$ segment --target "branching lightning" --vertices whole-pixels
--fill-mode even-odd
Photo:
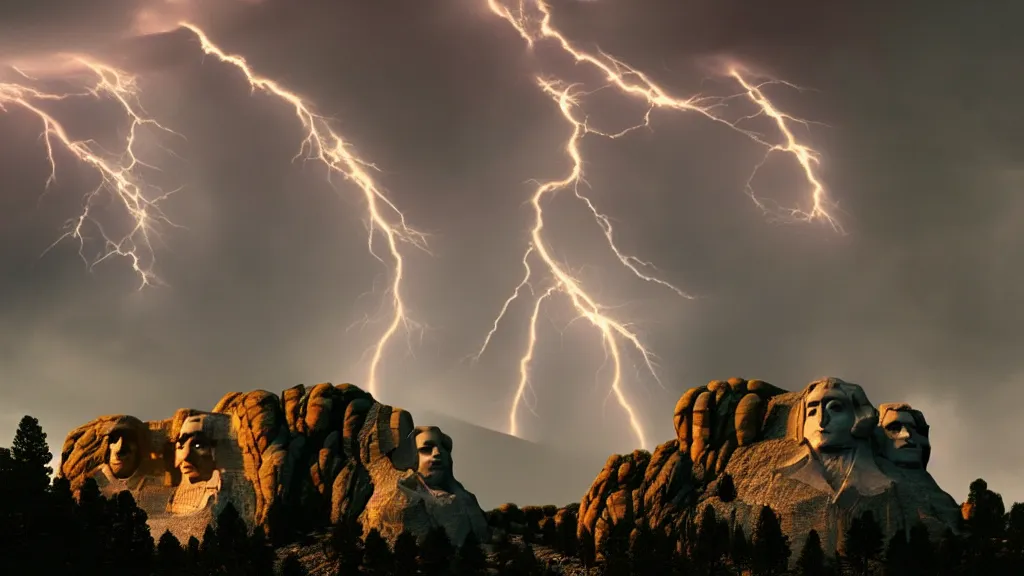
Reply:
[[[578,48],[554,25],[552,11],[545,0],[519,0],[514,10],[499,0],[487,0],[489,9],[513,27],[531,50],[540,41],[550,41],[579,63],[588,65],[603,75],[608,86],[627,96],[646,103],[647,109],[640,124],[613,134],[591,129],[578,112],[581,92],[572,84],[543,77],[537,79],[539,88],[555,100],[570,132],[563,149],[571,162],[571,169],[564,178],[540,183],[532,196],[533,220],[529,245],[524,255],[525,276],[503,305],[477,356],[482,355],[510,306],[520,295],[523,286],[531,286],[533,272],[529,264],[530,256],[536,254],[552,284],[537,297],[529,322],[525,350],[520,362],[519,381],[509,414],[509,433],[518,436],[517,410],[530,383],[530,371],[537,343],[537,324],[543,303],[556,292],[565,295],[579,316],[587,319],[600,334],[605,352],[612,365],[610,391],[625,412],[640,446],[647,447],[644,429],[623,390],[624,344],[635,349],[650,375],[660,383],[653,355],[628,325],[614,319],[605,312],[607,308],[595,300],[552,254],[545,236],[544,202],[546,197],[569,188],[590,212],[604,235],[607,245],[618,260],[630,273],[642,280],[658,284],[685,298],[690,298],[683,290],[642,270],[654,268],[651,264],[622,252],[616,244],[611,223],[580,190],[584,163],[580,148],[581,140],[588,134],[617,139],[636,129],[651,126],[651,113],[657,109],[697,113],[709,120],[722,124],[766,148],[765,157],[753,170],[745,188],[756,205],[767,213],[774,212],[755,194],[752,182],[758,170],[773,152],[788,153],[796,160],[810,189],[810,208],[774,211],[775,216],[791,221],[823,221],[839,233],[843,230],[830,212],[826,192],[816,171],[818,156],[812,149],[797,141],[790,124],[804,122],[779,111],[760,89],[766,84],[781,83],[772,81],[755,84],[747,79],[739,67],[731,67],[726,74],[739,84],[746,99],[756,106],[757,114],[731,121],[719,115],[717,109],[725,105],[729,98],[695,96],[688,98],[674,98],[642,72],[601,51],[589,52]],[[772,120],[784,139],[783,144],[773,144],[757,133],[740,126],[740,122],[761,115]]]
[[[0,82],[0,111],[16,105],[34,115],[43,125],[42,135],[51,169],[47,187],[55,181],[57,162],[54,149],[61,148],[96,171],[100,178],[100,185],[86,196],[82,213],[67,222],[65,233],[54,244],[69,238],[78,241],[83,259],[86,242],[86,224],[92,224],[102,236],[105,250],[98,258],[86,261],[91,267],[113,256],[127,257],[140,280],[140,288],[159,281],[153,270],[155,259],[153,241],[157,234],[156,223],[174,226],[159,207],[169,194],[147,187],[139,173],[142,167],[155,168],[141,161],[135,150],[140,128],[148,126],[167,133],[177,134],[145,115],[138,100],[139,88],[133,76],[90,58],[74,57],[73,62],[96,77],[95,83],[79,92],[55,93],[33,87],[34,78],[17,68],[11,68],[20,78],[17,82]],[[427,251],[426,236],[407,225],[405,216],[388,197],[370,174],[375,166],[359,157],[344,138],[331,128],[327,119],[316,113],[310,103],[273,80],[257,74],[243,57],[225,52],[211,41],[207,34],[194,24],[184,22],[179,25],[196,36],[204,54],[234,67],[243,74],[253,92],[259,91],[282,101],[292,108],[305,133],[294,160],[318,161],[327,168],[329,181],[338,174],[355,185],[366,201],[367,249],[376,260],[392,267],[388,298],[392,314],[384,331],[372,348],[366,384],[371,395],[378,392],[380,366],[390,341],[402,328],[413,329],[402,294],[405,275],[404,244]],[[71,137],[60,122],[44,108],[44,103],[84,97],[111,99],[119,104],[130,125],[121,154],[106,153],[92,140],[77,140]],[[126,211],[132,224],[130,231],[122,237],[111,236],[93,215],[92,207],[105,194],[112,195]],[[379,253],[377,243],[378,234],[384,238],[387,254]]]
[[[368,392],[376,395],[379,388],[378,373],[388,343],[402,327],[411,328],[413,323],[408,316],[402,293],[405,265],[401,244],[407,244],[422,250],[427,250],[425,235],[408,226],[404,215],[386,195],[369,173],[375,166],[357,156],[348,142],[331,128],[326,118],[314,112],[311,104],[271,79],[257,74],[242,56],[226,53],[211,41],[203,30],[191,23],[183,22],[181,26],[190,31],[198,38],[204,53],[236,68],[244,75],[253,92],[260,91],[277,98],[290,105],[306,133],[295,159],[318,161],[328,169],[328,177],[337,174],[355,184],[362,193],[366,202],[368,231],[367,246],[372,256],[384,264],[384,260],[377,252],[374,243],[377,231],[383,235],[393,270],[389,291],[392,316],[385,330],[373,347],[367,380]]]
[[[171,193],[149,187],[142,180],[139,169],[151,166],[142,161],[136,151],[140,131],[146,126],[168,134],[178,135],[147,116],[138,101],[139,88],[134,77],[115,68],[85,57],[68,57],[74,67],[91,75],[93,82],[77,92],[53,92],[32,86],[39,80],[18,68],[11,68],[22,80],[0,83],[0,111],[16,107],[28,112],[42,124],[42,137],[51,171],[46,182],[47,190],[57,179],[57,150],[61,149],[94,170],[100,179],[97,187],[85,196],[82,211],[65,223],[64,232],[47,250],[68,239],[79,243],[79,254],[90,267],[113,257],[123,257],[129,261],[140,282],[140,289],[160,281],[154,272],[154,242],[158,234],[157,224],[174,225],[163,212],[160,205]],[[94,140],[79,140],[72,137],[61,122],[45,109],[45,104],[82,98],[103,99],[115,102],[130,123],[121,152],[114,153],[103,150]],[[128,232],[120,236],[109,233],[101,221],[93,217],[93,207],[105,197],[112,198],[128,215],[132,224]],[[85,255],[87,231],[90,227],[96,229],[102,240],[103,248],[98,257],[90,258]]]

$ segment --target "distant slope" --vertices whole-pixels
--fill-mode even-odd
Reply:
[[[503,503],[512,502],[521,506],[553,504],[561,506],[571,502],[578,502],[601,470],[609,454],[576,454],[514,437],[429,410],[417,410],[414,414],[416,425],[436,425],[453,438],[453,455],[455,476],[469,491],[475,494],[484,510],[490,510]]]

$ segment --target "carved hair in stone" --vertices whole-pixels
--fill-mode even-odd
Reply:
[[[929,427],[922,412],[914,409],[907,403],[888,403],[879,406],[880,416],[877,434],[881,455],[888,460],[902,467],[925,469],[930,457],[931,447],[929,437]]]
[[[860,442],[871,438],[878,423],[878,412],[870,403],[861,386],[835,378],[814,381],[805,388],[799,401],[790,412],[787,429],[787,438],[805,444],[814,452],[827,452],[852,448]]]
[[[112,423],[105,434],[105,449],[104,462],[113,477],[117,479],[126,479],[132,477],[143,465],[148,456],[148,426],[140,420],[131,416],[122,416]]]
[[[417,473],[427,486],[435,490],[451,491],[451,486],[453,479],[453,464],[451,455],[453,444],[451,437],[444,433],[437,426],[422,426],[414,429],[412,433],[418,455]]]

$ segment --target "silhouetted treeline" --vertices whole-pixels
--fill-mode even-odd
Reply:
[[[375,529],[365,535],[358,522],[344,521],[334,525],[322,539],[322,556],[331,571],[339,575],[398,576],[542,576],[559,573],[553,564],[569,559],[603,575],[770,576],[982,576],[1024,573],[1024,503],[1014,503],[1007,512],[1001,496],[980,479],[971,484],[960,537],[948,529],[936,538],[922,523],[907,527],[886,541],[882,529],[869,511],[854,519],[844,535],[840,555],[822,549],[822,538],[812,529],[800,550],[793,550],[775,511],[762,506],[751,535],[741,525],[717,516],[713,506],[703,508],[678,532],[613,525],[596,551],[592,539],[577,539],[578,506],[502,506],[486,515],[496,534],[493,542],[481,543],[471,534],[461,546],[455,546],[441,527],[419,542],[410,533],[401,533],[392,547]],[[303,532],[301,519],[286,507],[271,510],[272,543],[260,528],[250,532],[235,508],[228,504],[202,537],[180,542],[168,531],[154,539],[148,528],[146,514],[127,491],[106,499],[92,479],[85,481],[76,498],[67,479],[50,480],[52,472],[46,436],[35,417],[23,417],[10,448],[0,448],[0,574],[131,576],[299,576],[307,573],[298,556],[288,552],[278,563],[275,549],[299,539],[308,551],[317,538]],[[720,483],[716,497],[727,503],[737,496],[731,482]],[[536,551],[545,550],[546,561],[539,560]]]

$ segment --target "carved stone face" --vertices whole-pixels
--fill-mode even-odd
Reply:
[[[848,395],[840,388],[820,386],[812,390],[805,398],[805,418],[803,430],[803,436],[810,448],[816,451],[835,451],[854,447],[856,441],[852,432],[856,419],[854,408]]]
[[[449,479],[451,471],[451,455],[445,447],[441,432],[435,428],[420,432],[416,437],[416,445],[418,453],[418,464],[417,471],[427,485],[434,489],[441,489]]]
[[[888,410],[884,413],[880,423],[885,435],[883,443],[883,456],[888,460],[902,466],[921,467],[925,465],[925,451],[930,448],[930,441],[923,431],[919,429],[916,421],[911,412],[904,410]]]
[[[139,467],[141,460],[138,442],[134,436],[121,431],[114,431],[108,437],[108,453],[107,462],[113,476],[120,479],[128,478],[134,474]]]
[[[181,427],[175,445],[175,467],[192,482],[201,482],[209,480],[212,476],[215,468],[214,443],[204,426],[206,417],[202,415],[188,417]]]

